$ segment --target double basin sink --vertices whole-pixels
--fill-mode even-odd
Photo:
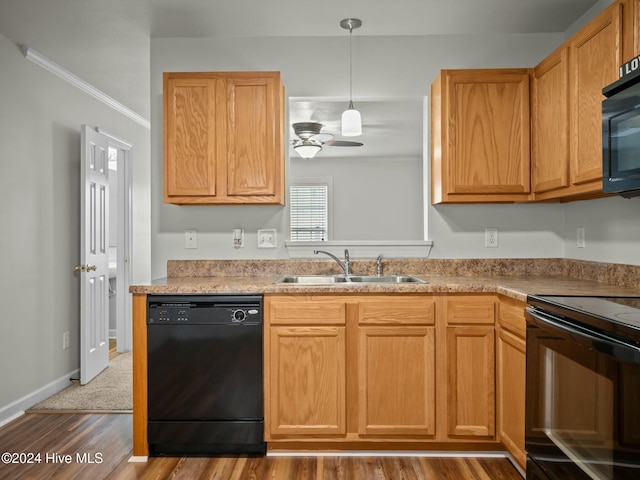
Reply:
[[[426,282],[416,277],[408,275],[312,275],[287,275],[274,282],[280,284],[320,285],[335,284],[421,284]]]

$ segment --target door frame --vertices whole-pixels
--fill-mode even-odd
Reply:
[[[97,132],[108,138],[109,146],[118,149],[117,166],[117,191],[110,193],[117,195],[117,225],[109,228],[117,228],[116,281],[116,351],[121,353],[131,351],[132,347],[132,296],[129,292],[132,264],[131,256],[132,248],[132,170],[133,144],[117,137],[101,128],[97,128]]]

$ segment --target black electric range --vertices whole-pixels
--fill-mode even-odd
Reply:
[[[528,303],[538,310],[544,311],[570,321],[577,322],[602,333],[640,346],[640,297],[616,296],[580,296],[558,295],[529,295],[527,299]]]
[[[527,300],[530,306],[526,308],[527,334],[525,447],[527,451],[527,480],[627,480],[640,478],[640,409],[638,403],[640,392],[640,297],[544,295],[530,295]]]

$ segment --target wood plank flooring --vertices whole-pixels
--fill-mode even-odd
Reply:
[[[42,480],[57,478],[85,480],[175,479],[194,480],[202,479],[217,480],[263,479],[284,480],[468,480],[523,480],[520,475],[507,459],[481,458],[379,457],[257,457],[183,458],[173,457],[151,458],[145,463],[129,463],[132,441],[132,416],[128,414],[26,414],[0,429],[0,454],[14,453],[16,463],[7,463],[4,455],[0,464],[0,479],[27,479]]]

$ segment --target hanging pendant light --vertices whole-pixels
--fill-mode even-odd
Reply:
[[[362,127],[361,116],[358,110],[354,108],[352,97],[352,30],[359,28],[362,24],[361,20],[354,18],[348,18],[343,20],[339,23],[341,27],[349,30],[349,97],[350,99],[348,107],[342,114],[342,136],[358,136],[362,134]]]

